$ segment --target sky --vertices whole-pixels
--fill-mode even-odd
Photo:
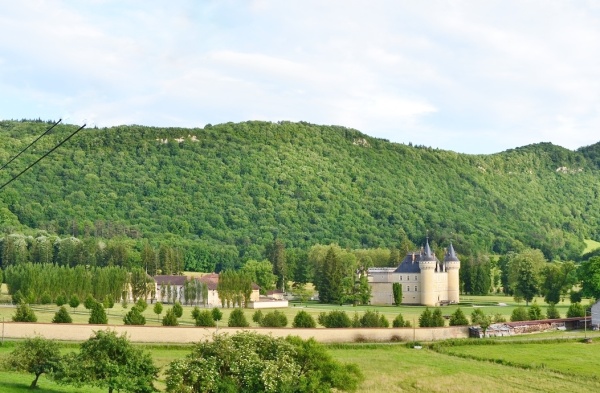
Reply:
[[[63,119],[65,123],[102,127],[135,124],[164,127],[193,127],[246,120],[299,121],[353,128],[373,137],[471,154],[488,154],[534,143],[549,142],[572,150],[600,142],[600,1],[505,0],[440,1],[373,0],[191,0],[187,1],[37,0],[18,1],[0,0],[0,119]]]

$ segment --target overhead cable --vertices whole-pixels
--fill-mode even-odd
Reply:
[[[59,147],[66,142],[81,130],[86,127],[86,124],[85,124],[72,133],[66,138],[49,151],[43,155],[33,163],[0,187],[0,191],[5,187],[22,175],[25,172],[35,165]]]
[[[18,154],[13,157],[5,164],[0,168],[0,170],[2,170],[6,167],[23,153],[40,139],[47,134],[57,125],[63,120],[61,119],[60,119],[55,123],[42,134],[38,137],[26,147],[19,152]]]

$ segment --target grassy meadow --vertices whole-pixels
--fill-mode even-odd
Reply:
[[[600,387],[600,379],[595,371],[600,364],[600,343],[584,344],[577,340],[565,341],[546,341],[538,343],[519,343],[495,341],[485,345],[467,345],[478,342],[474,339],[459,341],[459,345],[444,348],[442,353],[432,350],[426,346],[420,350],[410,348],[400,343],[388,344],[380,343],[329,345],[329,352],[336,359],[343,362],[356,363],[364,373],[365,380],[358,391],[367,393],[392,392],[540,392],[597,391]],[[147,345],[144,349],[150,352],[157,366],[165,368],[168,363],[189,353],[190,346],[167,345],[163,346]],[[27,374],[0,371],[0,391],[9,393],[30,391],[28,387],[33,377]],[[39,382],[40,387],[36,392],[74,392],[83,390],[57,385],[43,375]],[[13,343],[9,342],[0,347],[0,362],[13,349]],[[164,392],[164,377],[162,371],[156,386]],[[65,344],[64,352],[73,351],[77,347],[72,344]],[[94,393],[102,390],[85,387],[84,391]]]

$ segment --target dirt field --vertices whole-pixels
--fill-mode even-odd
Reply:
[[[249,330],[280,337],[295,335],[304,339],[313,338],[322,343],[368,341],[410,341],[414,339],[418,341],[432,341],[451,338],[466,338],[468,334],[468,327],[426,328],[372,328],[350,329],[310,329],[232,328],[171,327],[147,326],[101,325],[75,324],[28,323],[3,322],[2,327],[2,338],[7,339],[19,339],[38,335],[51,339],[66,341],[85,341],[97,330],[111,329],[120,334],[125,332],[131,341],[149,343],[189,343],[212,339],[213,333],[233,333],[243,330]]]

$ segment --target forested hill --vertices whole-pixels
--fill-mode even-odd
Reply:
[[[584,238],[600,239],[600,144],[587,147],[574,152],[545,142],[491,155],[469,155],[424,147],[391,143],[343,127],[284,122],[244,122],[187,129],[128,126],[85,130],[0,192],[0,220],[3,231],[35,234],[40,229],[63,235],[110,237],[120,236],[186,245],[197,243],[255,258],[263,254],[264,246],[277,237],[289,247],[304,248],[334,242],[346,248],[396,247],[403,230],[414,243],[421,244],[427,231],[434,244],[445,245],[451,237],[460,253],[503,252],[529,246],[542,249],[548,258],[572,258],[581,252]],[[4,163],[48,128],[46,122],[0,121],[0,161]],[[74,130],[75,126],[61,125],[0,173],[0,181],[4,183]]]

